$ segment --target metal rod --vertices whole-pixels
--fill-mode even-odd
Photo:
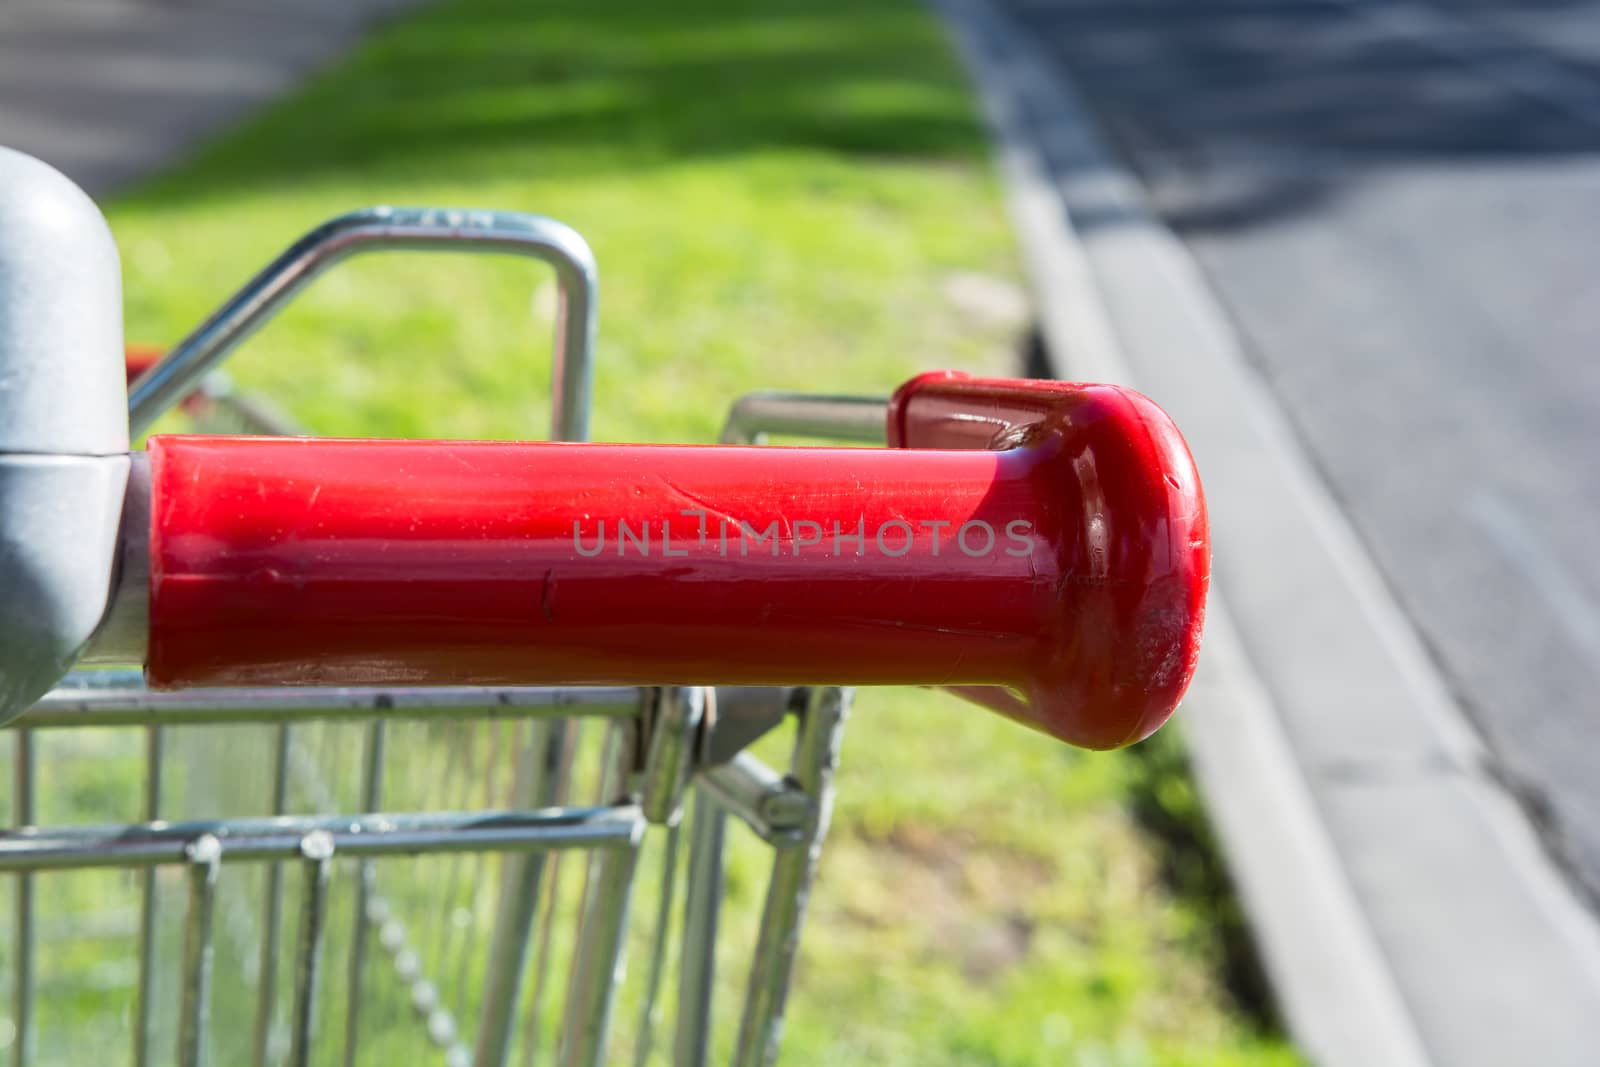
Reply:
[[[219,876],[222,847],[218,837],[205,833],[185,848],[184,857],[189,863],[189,897],[183,941],[183,980],[178,1033],[177,1061],[180,1067],[202,1067],[205,1061],[214,950],[212,932],[216,885]]]
[[[807,828],[814,806],[811,796],[791,779],[780,775],[750,753],[741,753],[727,764],[704,771],[699,778],[700,789],[729,813],[736,815],[764,840],[778,848],[788,848],[805,843]]]
[[[301,840],[300,852],[305,861],[304,882],[296,972],[296,982],[289,1063],[294,1067],[308,1067],[315,1033],[317,999],[320,980],[326,917],[327,893],[335,847],[332,836],[324,831],[316,831]]]
[[[622,978],[624,933],[638,855],[637,848],[611,850],[596,856],[584,905],[573,976],[564,1018],[559,1063],[564,1067],[597,1067],[604,1062],[609,1025],[615,990]]]
[[[348,967],[345,1037],[343,1060],[345,1067],[354,1067],[359,1039],[359,1017],[364,979],[368,930],[367,911],[374,889],[376,871],[371,860],[361,860],[358,864],[351,946]],[[381,806],[386,735],[384,720],[377,720],[367,730],[361,801],[364,812],[376,812]]]
[[[704,1067],[709,1057],[712,994],[715,980],[715,944],[724,886],[723,859],[726,819],[723,807],[702,791],[695,790],[683,936],[680,958],[680,976],[673,1067]]]
[[[769,392],[746,395],[737,400],[730,410],[720,438],[723,444],[755,444],[768,434],[775,434],[854,441],[880,445],[885,442],[888,401],[883,398],[838,397]]]
[[[498,786],[501,769],[498,740],[494,731],[481,724],[473,724],[470,733],[464,784],[480,788],[484,807],[500,803],[515,796],[515,784],[503,796]],[[439,954],[441,964],[453,959],[454,965],[452,988],[463,993],[469,988],[469,973],[473,955],[471,942],[474,936],[469,928],[451,923],[448,928],[446,942]],[[472,857],[466,883],[469,887],[480,885],[487,879],[488,856],[480,852]],[[498,866],[503,876],[508,876],[509,866],[503,863]],[[472,1006],[463,1000],[461,1007],[464,1015]],[[480,739],[485,742],[481,752],[477,743]],[[507,896],[502,891],[502,905]]]
[[[450,790],[453,798],[443,803],[463,810],[470,807],[473,787],[478,785],[484,792],[483,807],[494,806],[496,799],[492,791],[493,773],[493,737],[487,738],[491,751],[489,761],[483,773],[479,773],[476,760],[477,739],[485,732],[479,724],[451,730],[451,741],[445,753],[445,765],[438,779],[442,789]],[[454,952],[455,943],[469,936],[455,921],[440,922],[434,932],[434,946],[430,957],[440,967],[448,967],[451,960],[455,960],[457,973],[445,988],[453,992],[464,992],[467,985],[465,967],[470,951]],[[459,899],[458,889],[464,876],[469,895],[481,882],[480,876],[484,856],[473,856],[471,863],[450,864],[443,901],[454,902]],[[467,1006],[458,1002],[456,1006],[462,1008]]]
[[[798,945],[798,937],[832,807],[832,780],[849,701],[849,691],[835,688],[816,689],[802,718],[791,767],[791,777],[815,799],[805,831],[805,847],[781,851],[775,856],[733,1062],[736,1067],[766,1067],[776,1061],[783,1014]]]
[[[559,296],[551,387],[556,398],[552,418],[555,439],[585,440],[592,382],[592,355],[597,317],[597,270],[590,249],[578,233],[560,222],[532,215],[500,212],[378,207],[340,216],[307,233],[241,288],[132,387],[129,399],[131,432],[137,438],[160,415],[195,388],[203,375],[281,310],[286,303],[326,269],[353,255],[382,250],[448,250],[529,256],[550,264],[556,271]]]
[[[598,1067],[604,1060],[615,989],[620,985],[624,966],[625,928],[643,830],[642,825],[628,848],[598,853],[593,857],[586,882],[578,937],[564,1017],[558,1063],[563,1067]],[[634,765],[634,749],[622,735],[622,726],[613,723],[608,738],[608,761],[603,773],[608,794],[625,789]]]
[[[550,973],[552,940],[557,916],[560,909],[560,875],[565,854],[557,853],[551,859],[546,885],[542,918],[539,922],[538,946],[535,950],[531,992],[524,1014],[523,1052],[522,1067],[532,1067],[536,1058],[544,1019],[544,998]],[[568,795],[573,775],[573,766],[582,743],[585,724],[577,721],[568,731],[561,755],[555,795],[563,799]]]
[[[13,1060],[17,1067],[25,1067],[32,1059],[33,1043],[34,949],[33,876],[25,871],[18,874],[15,889],[13,1007],[15,1030]],[[20,729],[15,732],[13,797],[14,821],[18,827],[30,827],[36,820],[35,741],[32,730]]]
[[[708,717],[707,706],[715,709],[715,697],[707,690],[695,687],[675,687],[660,691],[644,745],[646,752],[645,776],[642,788],[642,810],[652,823],[675,825],[681,813],[682,795],[689,779],[702,722]]]
[[[0,835],[0,871],[131,867],[184,862],[196,839],[213,835],[226,844],[229,861],[264,861],[298,857],[300,838],[319,830],[330,833],[339,852],[352,857],[577,848],[606,850],[633,849],[643,818],[636,805],[597,808],[572,808],[543,812],[471,812],[265,818],[202,823],[165,823],[66,828]]]
[[[133,1021],[133,1060],[135,1067],[146,1067],[149,1061],[153,1000],[155,943],[158,905],[156,874],[153,868],[144,872],[141,887],[138,976]],[[158,726],[146,727],[146,773],[143,817],[152,823],[160,817],[165,745],[162,728]]]
[[[650,690],[637,687],[442,687],[238,688],[159,691],[146,689],[139,670],[75,671],[19,720],[29,728],[98,726],[181,725],[364,719],[380,714],[387,719],[457,718],[466,709],[485,719],[558,717],[575,715],[622,718],[638,715]]]
[[[634,1067],[646,1067],[652,1047],[657,1017],[657,1000],[665,967],[677,880],[676,876],[680,834],[680,825],[666,827],[663,848],[659,899],[654,928],[654,937],[635,1044]]]
[[[504,1067],[509,1054],[515,1006],[521,998],[546,860],[544,854],[532,853],[508,858],[500,907],[497,913],[474,1060],[475,1067]],[[523,750],[517,771],[519,781],[512,786],[516,795],[536,807],[554,802],[567,723],[539,721]]]
[[[282,866],[276,862],[267,867],[260,954],[258,970],[257,1008],[253,1046],[252,1064],[256,1067],[265,1067],[268,1057],[276,993],[278,951],[282,918]],[[291,742],[291,726],[284,722],[276,729],[271,805],[272,815],[283,815],[287,809],[289,749]],[[146,874],[146,879],[154,879],[155,872],[153,867]]]

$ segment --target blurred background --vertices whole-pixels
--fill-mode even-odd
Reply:
[[[1135,180],[1148,211],[1183,242],[1265,396],[1294,439],[1480,745],[1481,771],[1508,790],[1564,885],[1587,907],[1600,882],[1593,691],[1600,654],[1600,574],[1587,542],[1599,509],[1600,368],[1587,346],[1599,318],[1600,5],[1576,0],[1127,0],[999,0],[932,7],[910,0],[342,0],[10,0],[0,7],[0,142],[50,160],[101,198],[122,251],[129,340],[170,345],[296,236],[334,214],[379,203],[529,210],[574,225],[594,247],[602,277],[594,438],[623,441],[712,441],[733,398],[757,388],[877,395],[934,366],[1006,375],[1072,372],[1073,357],[1040,321],[1080,306],[1040,266],[1013,163],[997,168],[994,84],[980,92],[957,52],[978,7],[1029,42],[1033,62],[1058,74]],[[838,804],[807,926],[785,1040],[786,1062],[844,1064],[1288,1065],[1301,1062],[1177,732],[1115,754],[1077,753],[943,698],[912,691],[865,691],[846,733]],[[492,262],[404,257],[354,263],[328,276],[228,364],[231,379],[319,434],[524,439],[543,434],[554,284],[541,270]],[[101,891],[82,879],[44,902],[39,1032],[41,1062],[80,1060],[126,1025],[128,914],[94,908]],[[124,819],[138,788],[128,744],[109,740],[58,754],[89,770],[52,817],[81,822]],[[1162,320],[1162,289],[1100,293],[1130,317]],[[335,744],[323,748],[321,777],[338,783],[359,756]],[[1069,208],[1079,231],[1115,232],[1120,219]],[[1402,810],[1379,807],[1364,825],[1379,830]]]

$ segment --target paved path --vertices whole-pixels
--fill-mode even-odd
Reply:
[[[98,196],[166,166],[203,140],[286,91],[349,46],[377,21],[418,0],[0,0],[0,143],[48,160]]]
[[[1107,132],[1141,172],[1159,212],[1187,243],[1335,493],[1489,743],[1496,769],[1543,824],[1546,843],[1600,897],[1600,556],[1592,545],[1600,510],[1600,4],[1587,0],[1127,0],[1010,0],[1009,7],[1065,64]]]
[[[1596,508],[1584,487],[1596,371],[1583,343],[1595,313],[1590,110],[1593,0],[1448,8],[1381,0],[940,0],[982,84],[1052,365],[1064,376],[1133,382],[1167,406],[1195,449],[1211,507],[1216,584],[1205,650],[1180,723],[1287,1022],[1312,1061],[1331,1067],[1497,1067],[1509,1063],[1591,1067],[1600,1044],[1600,923],[1594,906],[1588,758],[1597,717],[1582,699],[1594,667],[1588,558],[1550,534]],[[1491,549],[1521,573],[1496,574]]]

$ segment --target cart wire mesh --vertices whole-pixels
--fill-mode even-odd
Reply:
[[[81,669],[7,729],[13,788],[0,802],[0,882],[14,935],[0,944],[0,1046],[17,1066],[79,1062],[165,1063],[338,1064],[417,1062],[474,1065],[770,1063],[775,1056],[802,917],[831,808],[833,770],[851,693],[841,688],[473,688],[147,690],[136,668]],[[588,423],[597,284],[593,261],[580,236],[550,219],[504,213],[378,208],[339,217],[299,239],[141,377],[129,392],[135,433],[179,403],[194,426],[212,433],[297,434],[299,426],[261,399],[233,390],[216,365],[325,269],[357,253],[416,248],[531,256],[555,267],[560,300],[552,365],[553,438],[584,440]],[[767,433],[882,442],[884,403],[762,394],[736,404],[723,440],[757,444]]]

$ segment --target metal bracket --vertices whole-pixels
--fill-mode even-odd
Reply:
[[[708,710],[717,704],[714,690],[696,687],[661,688],[648,724],[641,807],[649,822],[670,826],[676,825],[681,816],[683,795],[694,766],[696,743]]]
[[[779,725],[787,715],[800,712],[805,706],[808,690],[801,687],[719,686],[715,691],[715,701],[708,706],[697,765],[701,770],[724,765]]]

